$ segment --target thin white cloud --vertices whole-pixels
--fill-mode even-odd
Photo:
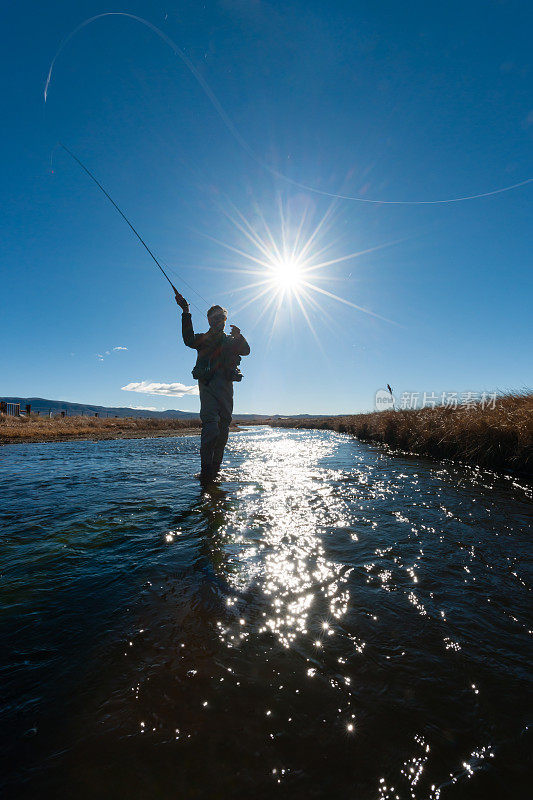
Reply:
[[[153,411],[157,411],[159,410],[155,407],[141,406],[131,406],[127,407],[133,410],[140,410]]]
[[[113,346],[111,350],[107,350],[103,353],[98,353],[97,352],[96,357],[100,362],[104,361],[105,357],[110,355],[112,352],[121,351],[126,351],[129,349],[125,346]]]
[[[199,395],[198,385],[189,386],[179,383],[159,383],[147,381],[140,382],[133,382],[121,387],[122,390],[135,392],[152,395],[160,395],[176,397],[181,397],[185,395]]]

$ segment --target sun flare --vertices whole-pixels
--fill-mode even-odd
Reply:
[[[274,260],[270,271],[273,285],[284,291],[296,292],[303,287],[304,274],[300,263],[297,258],[289,256]]]
[[[346,298],[347,285],[340,296],[326,287],[348,280],[351,274],[345,278],[336,271],[340,265],[397,243],[389,242],[342,255],[337,254],[338,239],[333,235],[333,203],[318,221],[313,220],[314,212],[305,206],[292,214],[287,212],[279,201],[279,223],[273,227],[267,221],[262,210],[255,202],[252,206],[252,216],[249,220],[240,210],[230,204],[220,209],[234,228],[229,242],[205,234],[207,238],[228,250],[232,256],[226,266],[206,267],[248,279],[242,285],[229,289],[227,294],[240,296],[242,301],[235,304],[231,314],[238,314],[251,305],[255,305],[258,311],[252,327],[258,325],[261,320],[267,320],[271,337],[282,315],[294,320],[300,313],[319,346],[323,346],[313,323],[319,315],[321,327],[327,318],[333,325],[336,319],[327,312],[326,304],[338,303],[388,323],[398,324]],[[235,242],[236,235],[241,237],[239,243]]]

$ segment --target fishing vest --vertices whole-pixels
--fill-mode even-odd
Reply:
[[[242,380],[242,375],[238,367],[242,358],[234,352],[233,346],[235,342],[234,338],[222,332],[213,338],[212,342],[208,341],[205,348],[199,348],[196,365],[192,371],[193,378],[207,384],[215,375],[219,374],[227,380],[236,381]]]

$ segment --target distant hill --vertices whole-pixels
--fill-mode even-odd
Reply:
[[[2,401],[12,403],[19,403],[22,409],[30,403],[32,412],[38,412],[42,414],[47,414],[51,411],[55,415],[64,410],[68,416],[89,415],[93,416],[97,412],[100,417],[131,417],[135,418],[174,419],[178,418],[187,419],[197,419],[200,413],[196,412],[177,410],[153,411],[123,407],[108,407],[63,401],[52,400],[35,397],[0,397]],[[233,418],[237,421],[257,420],[265,420],[275,418],[280,418],[280,414],[272,415],[235,414]],[[313,415],[301,414],[293,418],[307,418]]]
[[[198,417],[198,413],[178,410],[172,410],[156,412],[125,407],[109,407],[64,401],[52,400],[36,397],[1,397],[0,400],[7,402],[20,403],[22,410],[26,404],[30,404],[32,412],[38,412],[48,414],[50,410],[54,415],[64,410],[69,416],[86,415],[93,415],[97,412],[101,416],[108,416],[143,418],[184,418],[189,419]]]

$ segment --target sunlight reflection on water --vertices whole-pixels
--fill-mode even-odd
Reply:
[[[345,581],[343,566],[327,559],[320,533],[328,524],[341,524],[342,504],[331,497],[324,485],[324,479],[316,470],[317,462],[328,455],[332,449],[327,441],[289,440],[281,434],[256,439],[253,459],[246,459],[241,466],[239,480],[261,487],[260,491],[248,496],[245,503],[237,504],[229,524],[246,529],[247,520],[261,519],[263,523],[261,541],[258,547],[251,546],[245,534],[241,537],[242,549],[239,554],[242,572],[232,576],[235,586],[241,589],[255,577],[269,601],[270,609],[262,612],[263,619],[257,633],[272,632],[283,646],[289,647],[299,634],[308,634],[307,623],[310,607],[317,604],[317,594],[327,598],[329,613],[338,618],[346,611],[349,594],[340,588]],[[246,555],[249,548],[253,564]],[[317,496],[322,502],[316,506]]]

